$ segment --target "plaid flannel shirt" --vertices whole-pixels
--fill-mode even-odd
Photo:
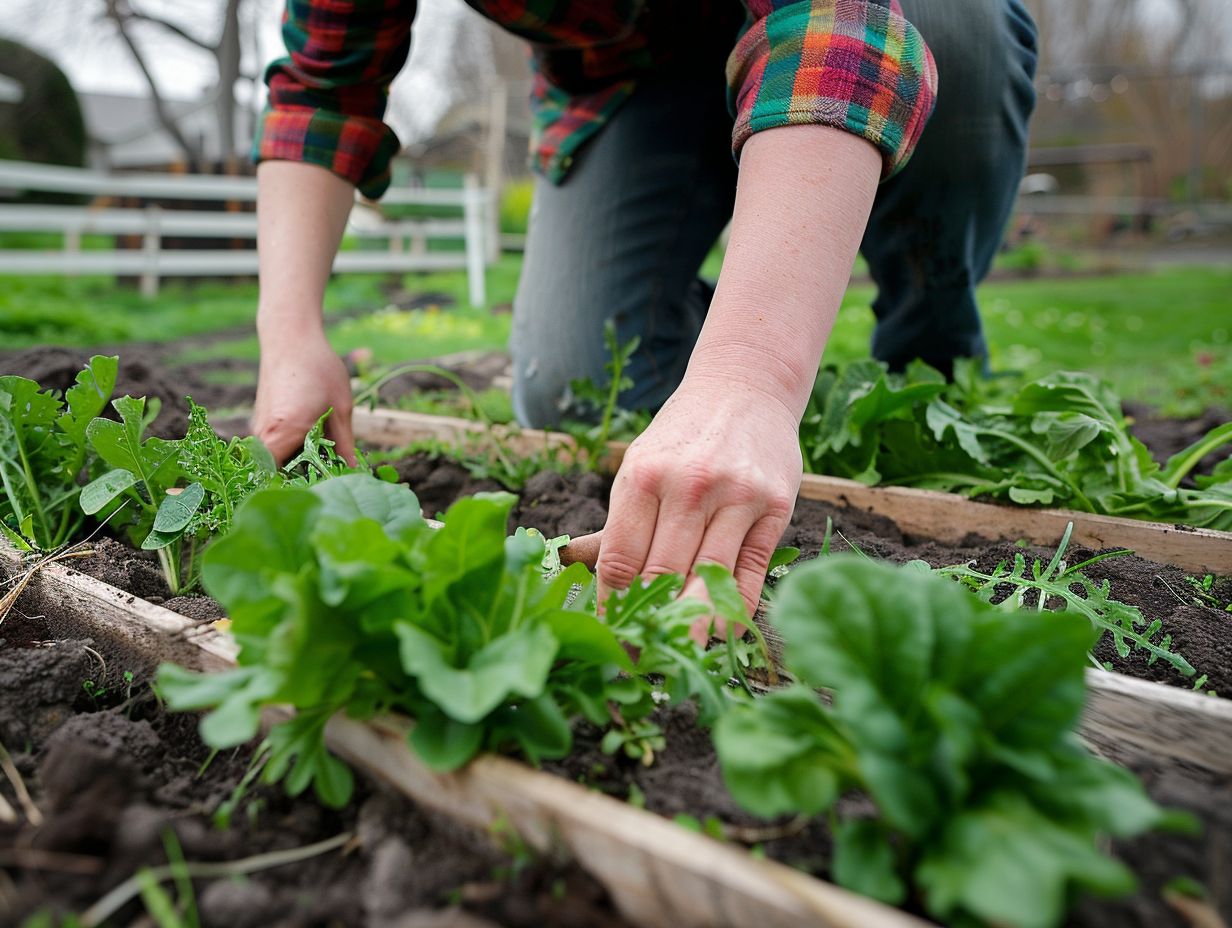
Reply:
[[[603,126],[631,94],[640,74],[688,55],[689,48],[718,34],[739,36],[727,64],[729,98],[735,118],[732,145],[735,157],[752,133],[785,125],[820,124],[852,132],[875,144],[883,156],[883,178],[895,173],[908,160],[934,104],[936,68],[921,35],[902,15],[897,0],[611,0],[467,0],[485,16],[530,42],[534,55],[532,164],[543,176],[560,183],[581,146]],[[415,0],[288,0],[282,31],[290,55],[268,68],[269,101],[254,147],[255,160],[297,160],[321,165],[357,185],[369,197],[379,196],[389,184],[389,164],[400,143],[383,120],[389,85],[408,55]]]

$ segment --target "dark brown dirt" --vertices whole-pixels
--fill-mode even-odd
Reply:
[[[236,388],[211,385],[203,377],[204,369],[199,366],[170,369],[165,362],[168,349],[164,346],[142,345],[126,345],[116,349],[84,349],[49,346],[36,347],[13,353],[0,354],[0,374],[17,374],[35,380],[45,389],[65,390],[73,385],[76,375],[92,355],[99,354],[118,354],[121,358],[113,397],[129,396],[161,399],[161,413],[150,428],[151,434],[166,438],[182,438],[187,426],[188,407],[184,397],[191,395],[195,401],[209,408],[222,408],[236,403]],[[241,388],[250,400],[252,387]]]
[[[694,707],[687,705],[658,712],[656,720],[665,730],[667,745],[650,768],[624,756],[608,756],[599,749],[600,733],[584,725],[576,734],[574,751],[568,759],[544,765],[548,771],[624,799],[631,798],[664,817],[688,816],[710,828],[718,828],[730,843],[761,847],[769,857],[824,878],[829,876],[832,843],[824,821],[781,819],[768,823],[747,814],[736,805],[723,786],[720,768],[708,735],[697,727]],[[1082,899],[1066,923],[1069,928],[1182,928],[1190,924],[1167,906],[1161,895],[1164,886],[1181,876],[1203,883],[1224,919],[1232,915],[1232,886],[1227,879],[1232,853],[1232,782],[1190,769],[1132,764],[1151,796],[1165,807],[1185,810],[1197,816],[1204,826],[1202,835],[1154,834],[1115,844],[1112,851],[1139,875],[1139,891],[1120,900]],[[840,800],[839,814],[858,814],[871,808],[862,795],[849,795]]]
[[[1206,410],[1201,416],[1191,419],[1177,419],[1158,416],[1152,408],[1138,403],[1124,403],[1125,413],[1132,419],[1132,431],[1151,451],[1154,458],[1162,464],[1171,456],[1197,441],[1214,428],[1232,420],[1232,412],[1214,408]],[[1201,459],[1191,474],[1209,474],[1219,462],[1232,456],[1232,447],[1225,446]],[[1193,485],[1191,480],[1186,480],[1187,485]]]
[[[189,862],[226,861],[270,851],[300,847],[344,833],[355,835],[343,848],[309,860],[256,873],[244,880],[195,880],[196,904],[202,926],[393,926],[408,914],[428,910],[471,917],[455,925],[565,926],[611,928],[622,926],[598,885],[575,868],[504,854],[482,835],[471,834],[380,787],[361,781],[348,809],[332,811],[307,798],[289,799],[280,788],[256,788],[226,830],[212,825],[211,816],[243,774],[251,748],[227,752],[211,759],[195,733],[195,717],[164,714],[141,679],[94,699],[83,696],[83,684],[98,667],[85,642],[51,641],[20,648],[11,642],[38,640],[42,631],[19,616],[5,624],[11,641],[0,643],[0,733],[44,818],[43,824],[0,824],[0,924],[16,925],[36,911],[79,912],[141,868],[167,863],[166,838],[173,835]],[[141,904],[131,902],[117,915],[116,924],[135,923]],[[73,855],[84,871],[69,870],[56,855]],[[7,780],[0,777],[0,788],[11,803],[16,799]]]

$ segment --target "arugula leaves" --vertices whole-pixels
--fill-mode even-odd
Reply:
[[[366,474],[349,474],[313,484],[255,491],[239,508],[229,533],[213,542],[204,554],[203,583],[230,613],[232,631],[241,648],[236,670],[204,677],[168,665],[159,672],[160,687],[173,710],[213,709],[202,722],[202,737],[215,748],[237,745],[255,736],[262,706],[288,703],[299,711],[293,731],[276,725],[264,778],[301,789],[312,783],[323,803],[345,803],[351,788],[323,747],[324,720],[341,710],[358,719],[397,709],[417,719],[409,743],[432,768],[452,770],[483,750],[517,750],[533,761],[565,755],[571,747],[570,721],[580,717],[623,733],[620,742],[647,745],[654,740],[642,723],[664,692],[671,698],[699,697],[711,718],[722,710],[727,669],[722,656],[705,655],[688,639],[688,627],[705,605],[671,602],[680,578],[664,578],[608,603],[606,623],[595,616],[592,577],[582,564],[545,572],[546,545],[541,535],[521,530],[508,537],[504,528],[515,497],[487,493],[461,500],[447,510],[444,527],[433,531],[422,518],[414,492]],[[729,578],[712,578],[716,595],[722,596]],[[624,645],[637,646],[638,658],[631,658]]]
[[[901,375],[889,373],[878,362],[862,361],[821,370],[801,427],[801,442],[807,469],[872,483],[907,485],[1010,500],[1018,504],[1060,506],[1105,514],[1171,521],[1224,530],[1232,529],[1232,472],[1225,467],[1197,480],[1198,489],[1181,488],[1181,482],[1203,456],[1232,442],[1232,424],[1220,426],[1160,467],[1128,429],[1119,398],[1107,384],[1088,374],[1060,372],[1022,385],[980,379],[973,365],[958,365],[954,384],[946,384],[938,372],[918,362]]]
[[[991,606],[937,575],[838,555],[795,568],[781,584],[770,618],[785,638],[785,665],[798,681],[794,686],[732,709],[717,721],[714,736],[726,783],[739,803],[759,815],[830,812],[835,824],[834,878],[845,886],[897,905],[918,892],[929,914],[941,920],[1045,928],[1060,922],[1071,890],[1121,894],[1134,886],[1130,871],[1097,849],[1097,835],[1127,836],[1160,826],[1182,824],[1149,801],[1130,773],[1089,755],[1073,735],[1085,695],[1083,671],[1094,631],[1066,615],[1007,612]],[[852,789],[865,792],[877,807],[874,817],[838,818],[836,798]],[[833,706],[824,704],[814,688],[832,690]]]
[[[35,381],[13,375],[0,377],[0,485],[5,490],[0,500],[0,529],[19,547],[51,550],[65,543],[81,527],[82,515],[77,506],[82,476],[93,468],[94,459],[86,437],[88,423],[103,410],[115,386],[118,358],[94,355],[62,398],[51,391],[42,391]]]

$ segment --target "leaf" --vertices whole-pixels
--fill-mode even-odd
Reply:
[[[507,741],[514,742],[531,763],[537,764],[540,760],[565,756],[572,746],[572,734],[567,717],[550,694],[545,693],[536,698],[497,709],[494,730],[494,738],[497,744]]]
[[[731,573],[727,568],[717,564],[700,563],[695,566],[695,572],[704,582],[711,606],[715,614],[733,624],[748,623],[749,618],[747,608]]]
[[[408,674],[416,678],[425,695],[453,719],[465,723],[479,722],[509,696],[538,697],[543,691],[557,648],[557,642],[545,626],[533,625],[514,630],[492,641],[474,653],[463,667],[452,666],[443,643],[409,623],[397,623],[394,629],[399,639],[402,664]]]
[[[217,749],[232,747],[252,739],[258,733],[261,705],[276,693],[278,685],[278,678],[265,667],[240,667],[215,673],[203,674],[189,671],[172,664],[162,664],[158,672],[158,688],[173,711],[213,709],[201,722],[201,734],[206,743]]]
[[[406,485],[388,483],[365,474],[349,474],[321,482],[312,491],[321,502],[321,515],[353,520],[361,517],[376,522],[390,539],[399,540],[418,529],[426,528],[417,497]]]
[[[1063,824],[1044,817],[1020,796],[999,791],[977,807],[954,816],[925,849],[915,876],[925,895],[925,906],[931,915],[946,922],[966,914],[990,923],[1025,928],[1049,928],[1059,924],[1065,911],[1067,894],[1073,887],[1109,895],[1130,892],[1134,886],[1133,876],[1124,865],[1100,852],[1089,834],[1067,829]]]
[[[957,443],[968,456],[980,464],[990,464],[989,451],[981,443],[980,437],[983,431],[980,427],[971,422],[960,412],[939,398],[930,403],[926,410],[926,421],[938,442],[944,442],[948,433],[952,433]]]
[[[1075,454],[1088,445],[1098,436],[1110,428],[1107,424],[1084,413],[1068,411],[1054,412],[1037,413],[1031,420],[1031,432],[1044,440],[1046,453],[1053,461],[1060,461]]]
[[[456,769],[466,763],[478,753],[483,743],[484,729],[482,725],[459,722],[439,712],[427,712],[420,715],[409,737],[409,744],[430,768],[439,772],[447,772]]]
[[[760,698],[747,705],[734,707],[719,717],[713,728],[714,745],[721,764],[724,781],[734,798],[746,809],[765,818],[788,813],[818,814],[830,808],[854,772],[850,766],[854,758],[850,747],[816,697],[808,688],[798,685]]]
[[[159,506],[152,529],[157,532],[177,535],[182,532],[197,511],[205,497],[204,487],[199,483],[192,483],[177,494],[168,494]]]
[[[115,387],[118,369],[118,357],[95,355],[88,362],[86,367],[76,375],[75,385],[65,391],[65,410],[58,419],[59,428],[71,438],[76,447],[83,448],[86,443],[86,432],[90,421],[102,413]]]
[[[105,473],[81,489],[79,500],[82,510],[87,514],[92,515],[100,511],[125,491],[136,484],[138,479],[130,470],[116,469]]]
[[[890,905],[900,905],[906,900],[907,886],[896,871],[894,851],[884,830],[873,820],[851,820],[840,823],[833,833],[834,847],[833,878],[840,886]]]
[[[309,532],[321,503],[308,489],[286,489],[258,491],[237,512],[232,532],[213,541],[202,556],[202,579],[206,591],[221,603],[233,620],[233,630],[238,637],[251,632],[267,632],[287,607],[273,581],[281,575],[296,576],[313,561]]]

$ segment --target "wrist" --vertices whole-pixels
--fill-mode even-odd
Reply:
[[[275,350],[281,347],[289,347],[302,342],[306,338],[325,338],[323,312],[319,306],[314,307],[309,303],[306,309],[304,304],[268,304],[263,302],[258,305],[256,324],[258,338],[262,351]]]
[[[758,415],[767,415],[789,423],[793,429],[799,427],[815,377],[815,367],[806,375],[794,364],[781,357],[750,346],[746,343],[727,343],[713,341],[697,350],[691,359],[680,389],[687,392],[697,392],[719,401],[727,400],[738,407],[761,410]]]

